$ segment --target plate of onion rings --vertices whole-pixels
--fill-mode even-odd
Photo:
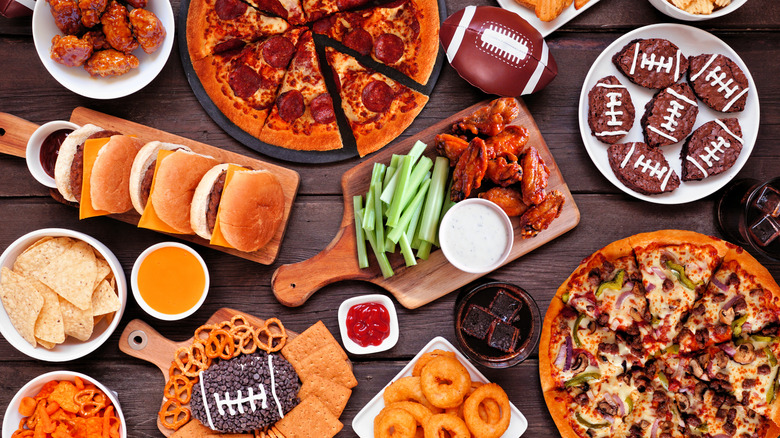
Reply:
[[[425,436],[439,436],[438,431],[447,431],[452,436],[491,436],[503,438],[518,438],[526,431],[528,424],[526,418],[510,401],[501,387],[492,383],[471,364],[452,344],[442,337],[435,337],[392,380],[353,418],[352,428],[360,438],[382,438],[384,431],[400,430],[413,435],[421,429],[425,431]]]

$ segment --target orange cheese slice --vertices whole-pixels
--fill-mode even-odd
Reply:
[[[221,203],[217,211],[217,218],[210,242],[209,244],[232,248],[234,247],[228,243],[221,231],[219,218],[221,209]],[[223,195],[228,187],[233,176],[236,171],[245,171],[248,169],[232,164],[230,164],[227,171],[223,191]]]
[[[148,200],[141,218],[138,223],[138,227],[167,233],[178,234],[183,234],[170,226],[160,219],[154,210],[151,200],[151,196],[155,189],[156,178],[161,162],[169,155],[176,151],[164,150],[159,150],[157,157],[156,164],[149,196]]]
[[[83,171],[81,195],[81,201],[79,205],[79,219],[83,219],[91,217],[101,216],[110,214],[110,212],[94,209],[92,204],[90,186],[90,181],[93,167],[97,156],[102,147],[109,142],[110,138],[99,138],[97,139],[90,139],[85,142],[83,154]]]

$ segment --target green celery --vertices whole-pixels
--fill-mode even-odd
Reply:
[[[383,191],[382,196],[382,201],[389,205],[394,195],[395,190],[399,178],[397,170],[386,187]],[[412,165],[414,165],[428,146],[426,144],[418,140],[413,146],[407,155],[412,157]],[[400,161],[399,164],[400,167]]]
[[[401,205],[402,210],[408,206],[410,201],[414,196],[416,194],[417,190],[425,179],[430,179],[430,173],[429,171],[433,165],[433,160],[427,157],[423,156],[413,168],[410,178],[402,196]]]
[[[376,240],[377,250],[384,252],[384,244],[385,242],[383,216],[383,205],[380,198],[381,190],[381,186],[380,182],[386,169],[383,164],[379,164],[381,167],[378,173],[376,181],[372,184],[371,189],[374,195],[374,206],[375,224],[374,231]]]
[[[353,197],[353,204],[355,220],[356,240],[358,260],[358,264],[360,268],[367,268],[369,264],[367,256],[366,241],[364,231],[361,225],[362,221],[362,210],[363,212],[362,203],[363,199],[361,195],[357,195]]]
[[[396,173],[398,174],[398,182],[393,195],[387,215],[387,225],[394,227],[397,225],[403,211],[403,206],[402,204],[403,196],[411,176],[412,164],[413,164],[412,157],[407,155],[404,158]],[[376,196],[382,196],[380,194]]]
[[[406,209],[396,225],[388,235],[388,238],[393,242],[397,243],[402,235],[404,235],[414,215],[415,209],[423,203],[426,194],[431,184],[431,180],[425,180],[419,190],[411,202],[410,207]]]
[[[437,157],[433,169],[431,188],[428,193],[418,234],[421,240],[434,243],[438,229],[439,219],[443,204],[443,199],[449,173],[449,160],[445,157]]]
[[[374,253],[380,267],[380,269],[384,278],[388,278],[394,275],[392,268],[385,252],[380,250],[377,246],[377,241],[375,235],[373,231],[367,231],[365,235]]]
[[[430,254],[432,248],[432,244],[433,243],[422,240],[420,242],[420,246],[417,253],[417,257],[424,260],[427,260]]]
[[[417,265],[416,260],[412,248],[410,247],[408,239],[406,234],[402,233],[399,241],[400,249],[405,261],[407,267]]]

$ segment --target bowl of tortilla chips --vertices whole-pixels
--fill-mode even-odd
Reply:
[[[117,327],[124,311],[127,299],[127,287],[124,272],[116,257],[105,245],[88,235],[68,229],[50,228],[31,232],[17,239],[0,256],[0,331],[5,339],[19,351],[36,359],[53,362],[70,361],[87,355],[105,342]]]

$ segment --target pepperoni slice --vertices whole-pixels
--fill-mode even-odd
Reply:
[[[225,20],[233,19],[243,14],[244,14],[249,5],[239,0],[216,0],[215,5],[215,11],[220,19]]]
[[[231,88],[238,97],[243,98],[247,98],[251,96],[259,89],[263,82],[263,78],[256,72],[245,64],[242,64],[230,73],[228,81]]]
[[[287,20],[288,16],[287,10],[283,6],[279,0],[255,0],[257,8],[262,11],[278,16]]]
[[[344,45],[356,51],[365,56],[369,54],[373,45],[372,37],[367,31],[361,28],[356,28],[347,33],[344,37],[343,41]]]
[[[245,44],[243,41],[234,38],[215,45],[214,50],[214,54],[223,54],[229,56],[228,52],[234,51],[237,52],[245,46]]]
[[[337,4],[338,10],[343,11],[349,9],[355,8],[363,5],[369,2],[369,0],[337,0]]]
[[[313,99],[309,106],[313,117],[318,123],[325,124],[331,123],[335,121],[335,114],[331,97],[328,93],[322,93]]]
[[[312,29],[315,33],[322,34],[326,34],[332,28],[335,23],[336,16],[332,14],[332,16],[320,19],[313,23]]]
[[[290,40],[282,36],[276,36],[269,39],[263,43],[262,53],[265,60],[270,66],[279,69],[283,69],[287,67],[295,51],[295,46]]]
[[[394,34],[384,33],[377,38],[374,48],[374,52],[377,59],[387,64],[392,64],[398,61],[403,54],[405,45],[401,38]]]
[[[280,95],[277,99],[277,105],[280,117],[287,122],[291,123],[305,113],[305,105],[303,96],[299,90],[290,90]]]
[[[373,80],[364,87],[361,98],[363,103],[367,109],[373,112],[384,112],[389,108],[395,96],[391,87],[385,82],[377,80]]]

